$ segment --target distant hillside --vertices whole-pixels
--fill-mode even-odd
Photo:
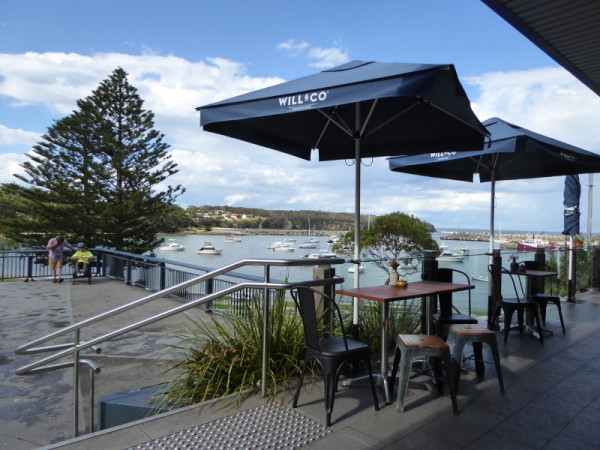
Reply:
[[[311,230],[347,231],[354,228],[354,213],[345,213],[305,210],[269,210],[257,208],[221,206],[202,206],[200,207],[188,207],[186,211],[198,217],[206,218],[210,216],[214,221],[218,217],[223,227],[228,225],[222,221],[239,222],[239,226],[246,228],[259,228],[293,230],[308,230],[309,226]],[[377,216],[361,215],[361,226],[368,227],[369,220],[373,220]],[[429,231],[434,232],[436,227],[426,222]],[[244,215],[244,219],[239,217]]]

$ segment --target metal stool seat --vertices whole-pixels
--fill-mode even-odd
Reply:
[[[493,358],[499,384],[501,393],[505,392],[504,388],[502,371],[500,363],[499,353],[497,344],[496,333],[478,324],[450,325],[448,338],[453,340],[453,355],[455,383],[456,392],[458,389],[464,348],[468,343],[473,345],[475,357],[476,373],[480,374],[484,372],[484,363],[482,353],[482,343],[486,343],[490,348]]]
[[[448,345],[440,337],[432,335],[409,335],[399,334],[396,339],[396,349],[392,373],[392,386],[394,385],[396,374],[399,368],[399,379],[397,401],[397,408],[398,412],[404,412],[404,400],[408,386],[412,362],[416,357],[433,357],[432,363],[436,377],[436,384],[439,392],[443,394],[443,383],[441,379],[441,371],[440,362],[445,372],[445,379],[449,388],[452,404],[454,414],[458,414],[458,408],[452,373],[452,367],[450,353]]]

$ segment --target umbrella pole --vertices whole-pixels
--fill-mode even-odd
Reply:
[[[359,268],[360,264],[360,220],[361,208],[360,201],[361,179],[361,140],[359,135],[354,136],[355,152],[355,209],[354,252],[355,267],[354,276],[354,287],[357,288],[360,286],[360,272]],[[357,337],[359,325],[359,298],[353,298],[353,334]],[[356,104],[356,129],[360,131],[360,104]]]
[[[568,279],[567,288],[567,302],[575,302],[574,294],[573,269],[573,254],[574,250],[573,245],[573,238],[570,234],[569,237],[568,259],[567,274],[567,281]]]
[[[491,172],[491,185],[490,224],[489,249],[489,257],[488,264],[494,264],[494,233],[495,211],[495,173],[493,169]],[[492,329],[494,319],[493,315],[495,311],[495,303],[493,293],[494,288],[493,285],[493,277],[488,273],[488,328]]]

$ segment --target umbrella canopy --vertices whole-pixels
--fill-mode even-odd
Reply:
[[[361,139],[361,157],[373,157],[420,153],[448,148],[475,150],[482,148],[485,130],[472,111],[467,97],[459,81],[453,65],[437,65],[354,61],[332,69],[198,108],[200,112],[200,124],[206,130],[284,152],[308,160],[313,149],[318,149],[320,161],[354,158],[354,139]]]
[[[394,171],[462,181],[472,181],[476,172],[482,182],[490,181],[492,190],[490,228],[490,253],[493,249],[495,181],[523,179],[600,172],[600,156],[563,142],[539,134],[497,118],[492,118],[483,122],[490,135],[490,142],[486,143],[483,150],[474,152],[455,152],[433,153],[414,156],[396,157],[389,159],[389,168]]]
[[[355,226],[354,259],[358,267],[360,256],[360,158],[422,153],[450,148],[458,150],[474,150],[483,148],[485,129],[475,116],[453,65],[434,65],[354,61],[347,64],[312,75],[201,107],[197,108],[200,112],[200,124],[206,130],[266,147],[308,160],[313,149],[318,149],[320,161],[347,159],[355,159]],[[359,287],[359,271],[357,266],[354,278],[354,286]],[[354,324],[358,321],[358,309],[355,303]]]

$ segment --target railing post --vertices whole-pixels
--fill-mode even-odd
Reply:
[[[537,247],[534,258],[536,265],[537,270],[542,270],[542,271],[546,269],[546,260],[545,249]],[[544,278],[540,277],[535,278],[530,280],[532,289],[532,293],[545,293],[545,285]]]
[[[436,250],[423,250],[422,277],[425,276],[430,280],[434,277],[433,271],[438,268],[438,264],[437,257],[439,252]],[[428,312],[433,310],[437,296],[424,297],[421,303],[421,329],[424,334],[431,330],[431,325]]]
[[[72,419],[73,425],[73,437],[77,437],[79,432],[79,387],[79,351],[75,349],[73,357],[73,415]],[[78,347],[80,340],[80,329],[76,328],[74,332],[74,348]]]
[[[270,301],[269,297],[270,291],[266,286],[264,290],[263,309],[263,322],[262,351],[261,381],[261,393],[262,397],[266,397],[267,393],[266,389],[268,376],[267,376],[269,361],[269,319]],[[270,266],[266,265],[264,269],[264,280],[265,284],[270,282]]]
[[[28,262],[27,277],[25,281],[26,283],[30,278],[32,282],[33,280],[33,267],[34,255],[29,255],[27,258]]]
[[[127,285],[131,285],[132,283],[132,260],[128,258],[126,261],[126,269],[125,280]]]
[[[600,289],[600,246],[591,246],[592,258],[592,264],[591,287],[595,289]]]
[[[325,285],[314,288],[324,293],[327,297],[322,297],[315,294],[316,309],[320,317],[322,311],[329,311],[333,312],[329,303],[326,299],[329,298],[333,299],[335,290],[333,285]],[[313,279],[318,280],[332,278],[335,276],[335,269],[328,265],[326,266],[319,266],[313,270]],[[334,322],[330,316],[325,316],[326,321],[325,326],[330,328],[333,327]]]
[[[495,293],[501,294],[501,283],[499,282],[494,286],[494,280],[500,280],[500,275],[498,267],[502,267],[501,254],[500,249],[494,249],[490,257],[491,263],[497,266],[493,269],[499,272],[495,275],[489,274],[488,291],[488,311],[487,317],[488,329],[493,330],[495,327],[494,320],[495,322],[494,312],[495,314],[497,300],[495,296]]]
[[[159,290],[164,290],[166,286],[166,267],[165,263],[160,263],[159,282]]]
[[[212,278],[207,280],[206,281],[206,295],[212,294],[214,291],[214,279]],[[212,308],[213,302],[211,301],[206,303],[205,308],[207,313],[211,313],[212,312]]]

